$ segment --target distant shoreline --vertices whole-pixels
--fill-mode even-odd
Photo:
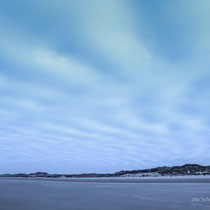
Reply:
[[[52,182],[62,182],[81,183],[117,183],[140,183],[164,183],[191,183],[210,183],[210,176],[204,177],[206,176],[198,177],[168,177],[148,178],[127,178],[123,177],[109,178],[58,178],[54,179],[50,178],[32,178],[12,177],[0,177],[0,181],[10,180],[11,181],[24,181]]]
[[[166,166],[158,167],[149,169],[137,170],[125,171],[121,171],[111,174],[112,173],[102,174],[95,173],[75,174],[49,174],[45,172],[40,172],[25,174],[26,173],[8,174],[4,174],[0,175],[0,177],[6,177],[27,178],[124,178],[149,178],[171,178],[176,177],[174,178],[182,177],[180,178],[187,177],[210,177],[210,166],[204,166],[196,164],[184,164],[186,165],[178,166],[174,166],[170,167]]]

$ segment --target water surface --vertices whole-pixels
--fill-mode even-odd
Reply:
[[[181,209],[185,210],[202,209],[210,209],[210,183],[206,181],[199,181],[193,180],[187,182],[182,180],[177,182],[173,181],[149,181],[125,179],[116,180],[114,179],[71,179],[67,180],[49,179],[29,179],[7,178],[0,178],[0,210],[134,210]]]

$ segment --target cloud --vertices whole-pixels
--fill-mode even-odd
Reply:
[[[58,3],[54,1],[35,2],[19,1],[18,9],[13,13],[9,4],[5,1],[0,13],[2,29],[0,33],[0,139],[0,151],[1,163],[3,172],[29,172],[39,170],[58,173],[103,172],[112,172],[123,169],[133,169],[150,167],[162,165],[176,165],[191,162],[207,164],[209,144],[208,140],[209,132],[208,108],[209,102],[208,68],[209,64],[208,57],[209,52],[207,22],[208,14],[203,6],[198,7],[196,1],[189,7],[189,2],[167,3],[160,3],[161,8],[165,8],[157,19],[155,11],[156,4],[148,7],[147,2],[133,3],[117,0],[104,2],[94,1],[62,1]],[[195,30],[191,25],[196,19]],[[181,15],[177,16],[181,3]],[[187,18],[182,22],[186,11]],[[175,55],[181,58],[176,60]]]

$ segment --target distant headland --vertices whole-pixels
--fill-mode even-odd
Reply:
[[[0,177],[25,177],[25,178],[29,177],[34,178],[32,177],[53,178],[87,178],[108,177],[157,177],[178,176],[193,176],[204,175],[202,176],[210,175],[210,166],[204,166],[196,164],[184,164],[186,165],[178,166],[165,166],[148,169],[138,170],[121,171],[114,173],[109,173],[105,174],[95,173],[74,174],[49,174],[45,172],[40,172],[25,174],[26,173],[8,174],[4,174],[0,175]]]

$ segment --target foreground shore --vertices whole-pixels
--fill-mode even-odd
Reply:
[[[66,179],[38,178],[0,178],[0,210],[85,210],[137,210],[141,209],[146,210],[161,210],[178,209],[183,210],[206,209],[210,209],[210,178],[168,178],[164,179],[160,178],[156,179],[132,179],[120,178],[116,179],[110,178],[81,178],[77,179],[73,178]]]

